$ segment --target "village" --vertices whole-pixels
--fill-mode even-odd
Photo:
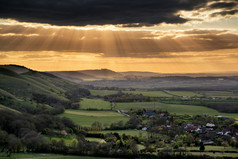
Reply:
[[[130,121],[126,124],[131,123],[132,128],[139,130],[146,131],[148,135],[147,144],[151,144],[160,149],[166,147],[173,147],[174,150],[182,148],[193,147],[199,147],[201,152],[205,150],[206,145],[211,146],[238,147],[237,140],[238,142],[238,125],[234,123],[234,119],[226,117],[220,116],[209,116],[208,114],[192,116],[186,115],[180,115],[170,114],[166,111],[152,110],[147,110],[144,109],[140,110],[131,110],[124,114],[130,115],[131,117]],[[216,152],[215,150],[212,152]]]

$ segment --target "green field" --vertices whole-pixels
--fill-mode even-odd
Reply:
[[[171,97],[173,96],[163,91],[144,91],[138,90],[136,91],[123,91],[123,93],[136,94],[142,94],[143,96],[156,97]]]
[[[88,137],[84,138],[88,141],[93,142],[100,142],[104,140],[100,138],[95,138]]]
[[[133,109],[143,109],[141,108],[150,109],[157,109],[166,110],[170,113],[175,114],[173,113],[180,115],[184,114],[193,115],[201,115],[205,114],[212,115],[218,115],[230,117],[234,117],[232,118],[238,117],[238,114],[219,113],[219,112],[213,109],[201,106],[185,105],[171,104],[167,104],[155,102],[137,102],[132,103],[117,103],[116,105],[116,109],[124,110],[126,111],[132,108]]]
[[[195,92],[189,91],[149,91],[141,90],[137,90],[135,91],[123,91],[123,93],[136,94],[134,95],[138,94],[142,94],[143,96],[156,97],[165,97],[182,96],[188,96],[192,97],[196,96],[199,97],[204,96]],[[109,95],[116,94],[119,92],[115,90],[90,90],[91,94],[94,96],[101,96],[101,97]]]
[[[238,149],[231,147],[216,146],[206,146],[205,144],[205,151],[222,151],[220,152],[227,151],[234,151],[238,152]],[[199,151],[199,148],[201,147],[187,147],[187,150],[195,150]]]
[[[101,97],[114,94],[117,94],[119,92],[116,90],[90,90],[91,95],[94,96],[101,96]]]
[[[189,154],[200,156],[206,155],[214,157],[228,157],[237,158],[238,157],[238,153],[222,153],[224,152],[219,153],[215,152],[217,153],[207,152],[190,152]]]
[[[189,91],[166,91],[166,93],[177,96],[181,96],[180,97],[182,96],[193,97],[197,96],[195,97],[199,97],[204,96],[195,92]]]
[[[202,91],[199,93],[203,94],[208,97],[219,98],[230,98],[228,97],[234,98],[238,98],[238,94],[237,92],[227,91]]]
[[[96,157],[80,156],[72,156],[68,155],[52,154],[36,153],[15,153],[10,156],[12,157],[0,157],[0,159],[60,159],[58,158],[67,159],[105,159],[100,157]],[[111,158],[106,158],[109,159]]]
[[[106,110],[110,110],[111,106],[110,108],[110,102],[105,101],[101,99],[94,99],[82,98],[82,101],[80,101],[80,109],[91,109]]]
[[[146,131],[138,130],[104,130],[102,131],[93,131],[93,133],[101,133],[105,134],[110,133],[117,133],[121,135],[126,134],[127,135],[136,136],[140,137],[138,136],[147,136],[147,132]]]
[[[62,139],[64,140],[66,145],[69,146],[70,146],[75,138],[75,136],[66,135],[68,136],[64,137],[51,137],[51,141],[52,140],[54,140],[58,141]],[[48,138],[50,138],[49,136],[45,136]]]
[[[108,125],[108,127],[111,123],[115,123],[121,121],[126,122],[130,119],[129,118],[120,114],[116,112],[110,111],[95,111],[77,110],[66,110],[65,113],[64,113],[58,116],[65,117],[67,117],[71,119],[77,124],[81,125],[82,126],[87,126],[87,127],[92,125],[92,123],[96,122],[96,121],[101,123],[103,125]]]

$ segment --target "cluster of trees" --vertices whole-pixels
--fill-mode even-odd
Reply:
[[[94,142],[90,142],[86,141],[84,135],[86,135],[85,131],[80,129],[70,120],[66,118],[60,118],[48,115],[38,115],[34,116],[27,114],[16,113],[11,111],[4,110],[0,110],[0,152],[9,155],[13,152],[20,152],[24,151],[31,152],[59,153],[81,155],[111,156],[134,156],[138,154],[136,143],[130,138],[124,136],[124,138],[117,134],[108,134],[104,136],[105,141],[101,143]],[[62,135],[62,130],[63,130],[70,134],[75,134],[77,137],[73,141],[71,145],[66,145],[64,139],[58,140],[52,140],[43,136],[58,136]],[[93,125],[96,126],[97,122]]]
[[[206,106],[210,108],[212,108],[220,112],[229,113],[238,113],[238,103],[207,103],[203,106]]]
[[[45,145],[49,145],[49,143],[44,139],[42,135],[60,135],[62,130],[65,130],[66,132],[80,134],[80,132],[75,125],[70,119],[66,118],[61,118],[49,115],[36,115],[34,116],[29,114],[19,113],[11,111],[5,110],[0,110],[0,151],[3,152],[5,151],[10,152],[18,152],[23,150],[39,152],[44,149]]]
[[[117,94],[112,95],[104,96],[104,100],[112,102],[149,102],[154,101],[154,98],[150,97],[146,97],[141,94],[136,95],[127,93],[118,92]]]

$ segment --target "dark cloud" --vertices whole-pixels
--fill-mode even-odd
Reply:
[[[217,2],[219,3],[215,3],[209,6],[209,7],[213,9],[227,8],[230,9],[228,8],[233,8],[237,6],[237,2]]]
[[[186,19],[182,18],[178,15],[175,14],[179,11],[184,10],[189,11],[206,6],[207,2],[213,0],[0,0],[0,18],[12,18],[20,21],[31,22],[36,22],[53,24],[58,25],[77,25],[82,26],[87,25],[118,24],[133,24],[127,26],[134,26],[135,23],[140,23],[144,25],[150,25],[164,23],[183,23],[187,21]]]
[[[212,14],[211,13],[211,17],[221,16],[234,15],[237,13],[238,13],[238,0],[230,0],[232,1],[224,2],[220,2],[214,3],[207,8],[212,9],[221,9],[221,11],[216,12]]]
[[[221,16],[232,15],[236,15],[234,14],[238,13],[238,11],[236,8],[235,10],[223,11],[214,13],[210,16],[214,17],[219,15]]]

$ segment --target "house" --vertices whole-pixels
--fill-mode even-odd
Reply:
[[[207,127],[211,128],[216,126],[214,125],[216,124],[211,123],[207,123],[206,126]]]
[[[62,130],[61,133],[61,135],[66,136],[68,135],[66,131],[67,130]]]
[[[230,135],[232,133],[229,131],[227,131],[223,134],[226,135]]]
[[[222,132],[217,132],[217,135],[221,135],[225,134],[221,131]]]
[[[143,130],[141,131],[146,131],[148,129],[145,127],[141,129]]]
[[[204,146],[205,144],[208,145],[214,144],[214,142],[210,140],[205,140],[201,139],[200,142],[203,142]]]
[[[158,115],[154,112],[145,112],[144,115],[149,116],[155,116]]]

